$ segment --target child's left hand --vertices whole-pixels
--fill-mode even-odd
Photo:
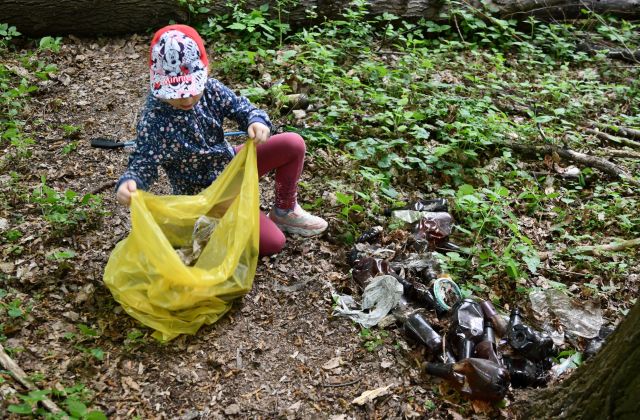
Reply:
[[[263,124],[258,122],[254,122],[248,127],[247,132],[248,136],[254,140],[256,145],[258,145],[266,141],[270,136],[270,130],[267,126]]]

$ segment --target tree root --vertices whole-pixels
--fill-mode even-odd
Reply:
[[[0,362],[4,368],[8,370],[14,378],[26,388],[31,391],[35,390],[37,389],[33,383],[28,379],[26,374],[6,353],[1,343],[0,345]],[[62,410],[52,401],[45,397],[41,401],[42,405],[52,413],[62,413]]]

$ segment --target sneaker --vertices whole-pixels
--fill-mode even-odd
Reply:
[[[297,204],[294,209],[283,215],[278,215],[275,209],[270,212],[268,216],[283,232],[300,235],[300,236],[307,237],[318,235],[325,231],[328,225],[328,224],[324,219],[310,214]]]

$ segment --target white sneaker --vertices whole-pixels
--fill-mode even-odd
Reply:
[[[309,237],[318,235],[325,231],[328,225],[328,224],[324,219],[312,215],[306,211],[300,206],[296,204],[295,208],[282,216],[278,215],[274,209],[269,213],[268,217],[284,232],[295,234],[305,237]]]

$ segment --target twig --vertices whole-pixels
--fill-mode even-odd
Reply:
[[[620,251],[626,249],[640,246],[640,237],[635,239],[622,241],[620,242],[613,242],[609,244],[603,245],[581,246],[576,248],[576,251],[581,254],[596,255],[600,253],[609,251],[613,252]]]
[[[622,137],[615,136],[602,132],[598,130],[591,129],[587,129],[584,131],[588,134],[592,134],[601,139],[631,147],[640,149],[640,142],[635,141]]]
[[[8,370],[16,380],[26,388],[31,391],[37,390],[34,384],[28,379],[26,374],[6,353],[1,343],[0,346],[0,362],[4,368]],[[55,403],[46,397],[42,398],[41,402],[51,413],[61,413],[62,411]]]
[[[115,186],[117,181],[113,180],[102,184],[90,191],[90,194],[94,195],[100,193],[109,188],[111,188]]]
[[[326,387],[340,387],[352,385],[359,382],[361,379],[362,378],[357,378],[357,379],[350,381],[336,384],[326,383],[321,384]]]
[[[611,176],[625,180],[631,184],[640,187],[640,181],[636,180],[627,172],[613,163],[603,158],[588,155],[566,148],[561,148],[550,145],[534,146],[530,145],[506,142],[495,142],[496,145],[507,147],[518,152],[526,154],[543,154],[547,155],[555,152],[561,157],[580,164],[593,167]]]

